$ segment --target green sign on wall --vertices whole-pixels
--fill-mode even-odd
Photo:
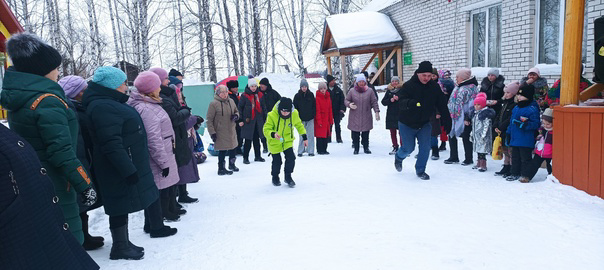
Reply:
[[[403,54],[404,62],[403,60],[404,64],[405,65],[412,65],[412,54],[411,52],[407,52]]]
[[[379,68],[379,60],[376,56],[376,58],[374,58],[374,64],[376,68]]]

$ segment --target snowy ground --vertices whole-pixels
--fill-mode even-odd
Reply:
[[[145,248],[146,254],[142,261],[112,261],[108,259],[111,245],[107,218],[100,209],[91,216],[92,234],[105,236],[106,247],[89,253],[103,269],[583,269],[604,270],[604,201],[571,187],[546,181],[546,172],[542,169],[532,183],[508,182],[492,175],[502,163],[488,160],[489,172],[481,173],[460,165],[446,165],[441,161],[448,156],[448,152],[441,153],[441,160],[429,161],[427,171],[433,180],[423,181],[415,177],[413,156],[405,161],[403,173],[396,173],[393,164],[393,157],[389,155],[390,139],[383,120],[376,124],[370,136],[372,155],[352,155],[350,134],[343,123],[344,144],[329,144],[331,155],[297,158],[294,179],[298,184],[295,189],[272,186],[270,180],[270,157],[265,157],[268,162],[244,165],[238,160],[241,171],[231,176],[217,176],[217,157],[211,157],[199,167],[202,181],[189,187],[190,195],[201,198],[199,203],[186,206],[188,213],[179,222],[168,224],[179,229],[178,234],[170,238],[152,239],[144,233],[142,212],[130,215],[130,233],[132,242]],[[268,75],[274,88],[292,98],[300,82],[289,76]]]

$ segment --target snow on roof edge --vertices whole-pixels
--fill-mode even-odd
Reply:
[[[325,21],[330,30],[332,36],[338,49],[350,48],[368,45],[381,44],[404,41],[388,15],[379,12],[371,11],[362,11],[360,12],[339,14],[328,16]],[[374,29],[382,29],[378,32]]]

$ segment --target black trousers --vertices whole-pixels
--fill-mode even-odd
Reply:
[[[157,200],[150,205],[145,209],[144,210],[145,222],[147,225],[148,223],[151,230],[156,230],[160,229],[164,226],[163,221],[163,216],[161,206],[161,198],[158,198]]]
[[[261,157],[260,140],[260,138],[258,128],[256,124],[254,131],[253,138],[252,140],[245,139],[243,157],[247,159],[249,158],[249,154],[253,143],[255,157],[257,158]]]
[[[109,216],[109,219],[110,229],[113,229],[121,227],[127,224],[128,222],[128,216],[127,214],[125,215],[113,216]]]
[[[463,148],[464,146],[465,161],[473,162],[473,144],[470,140],[470,134],[472,130],[471,126],[465,126],[461,138],[462,136]],[[450,159],[459,160],[457,137],[449,137],[450,155]]]
[[[369,147],[369,135],[370,131],[359,132],[351,131],[351,136],[353,141],[353,145],[355,148],[359,147],[359,139],[361,139],[361,144],[365,147]]]
[[[238,154],[242,154],[242,149],[241,151],[243,144],[243,138],[241,136],[241,128],[238,124],[236,127],[236,131],[237,135],[238,145],[236,149],[236,153]]]
[[[295,161],[296,157],[294,153],[293,148],[287,148],[283,153],[285,157],[285,166],[284,171],[286,175],[293,173],[293,172],[295,165]],[[278,154],[271,154],[272,158],[272,168],[271,175],[273,176],[277,176],[279,175],[281,166],[283,162],[282,160],[281,153],[276,153]]]
[[[522,176],[532,179],[536,174],[541,167],[541,165],[544,161],[546,162],[548,174],[552,174],[552,168],[551,163],[552,159],[550,158],[544,158],[538,155],[535,155],[530,163],[529,168]]]
[[[319,153],[323,153],[327,151],[328,143],[328,138],[316,138],[317,152]]]
[[[532,160],[532,156],[533,148],[523,147],[512,147],[512,161],[511,174],[515,176],[525,176],[529,174],[531,169],[530,168]]]
[[[218,154],[219,160],[219,165],[221,164],[225,164],[225,158],[228,153],[229,159],[237,158],[236,157],[236,149],[231,149],[233,150],[223,150],[219,151],[219,156]]]
[[[341,140],[341,125],[340,127],[341,118],[339,117],[334,117],[334,125],[333,125],[335,128],[336,140]]]

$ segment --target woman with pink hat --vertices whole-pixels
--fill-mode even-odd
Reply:
[[[527,77],[523,78],[520,82],[521,86],[527,84],[525,85],[530,85],[534,86],[535,90],[534,100],[536,101],[542,111],[548,106],[545,100],[546,95],[549,89],[548,83],[546,78],[540,76],[540,71],[536,66],[528,70]]]

